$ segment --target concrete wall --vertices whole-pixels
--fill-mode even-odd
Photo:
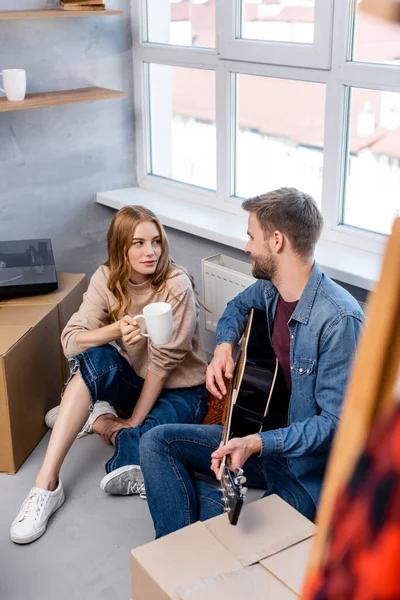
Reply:
[[[99,86],[126,91],[128,98],[32,110],[0,113],[0,240],[36,237],[51,237],[57,266],[61,270],[92,272],[105,257],[105,235],[109,222],[109,210],[93,203],[94,194],[99,191],[135,185],[135,154],[132,92],[132,62],[129,0],[108,0],[107,7],[125,9],[125,16],[30,20],[0,21],[0,68],[24,68],[27,72],[28,92],[48,91],[82,87]],[[56,6],[58,0],[0,0],[0,10],[44,8]]]
[[[48,237],[52,238],[58,270],[92,273],[105,258],[105,234],[114,211],[93,203],[95,192],[135,185],[135,156],[132,90],[132,63],[129,0],[108,0],[107,7],[125,9],[124,17],[97,17],[68,19],[0,21],[0,68],[26,68],[29,92],[57,90],[95,85],[123,90],[127,93],[127,98],[87,104],[80,104],[26,111],[0,113],[0,240],[34,237]],[[168,228],[173,257],[191,271],[202,294],[201,259],[220,252],[246,261],[243,252]],[[58,5],[56,0],[0,0],[0,10],[44,8]],[[204,338],[207,350],[212,351],[215,335],[205,331]],[[365,300],[365,291],[352,288],[358,300]]]

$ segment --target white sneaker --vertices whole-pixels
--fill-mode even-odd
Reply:
[[[51,429],[55,426],[54,425],[59,409],[59,405],[54,407],[47,412],[45,416],[45,423],[48,428]]]
[[[94,405],[86,422],[79,434],[77,436],[78,440],[86,435],[93,433],[93,425],[97,418],[101,416],[106,414],[110,414],[117,418],[118,418],[117,412],[115,410],[108,402],[104,401],[97,401]]]
[[[118,416],[115,410],[108,402],[104,401],[99,401],[94,404],[93,410],[90,413],[89,417],[82,429],[77,436],[78,440],[86,435],[93,433],[92,426],[96,419],[101,416],[105,414],[111,414],[116,417]],[[53,429],[59,409],[59,405],[58,405],[46,413],[45,418],[45,422],[48,428]]]
[[[59,479],[58,487],[55,491],[50,491],[34,487],[31,489],[10,529],[10,537],[13,542],[20,544],[26,544],[34,541],[40,537],[45,533],[48,521],[52,514],[61,507],[65,500],[65,497],[61,480]]]
[[[138,465],[127,465],[114,470],[101,479],[100,486],[101,490],[107,493],[117,495],[140,495],[141,498],[146,499],[146,495],[145,490],[143,476],[141,469]]]

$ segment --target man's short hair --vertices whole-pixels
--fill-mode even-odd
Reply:
[[[264,234],[266,240],[275,230],[279,230],[287,236],[293,249],[299,256],[307,257],[313,254],[315,246],[321,234],[323,226],[323,217],[314,199],[309,195],[294,188],[281,188],[262,195],[245,200],[242,204],[242,209],[255,214]]]

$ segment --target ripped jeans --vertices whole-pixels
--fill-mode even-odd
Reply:
[[[105,401],[115,408],[119,416],[123,418],[130,418],[142,389],[144,380],[136,374],[128,362],[113,345],[109,344],[91,348],[70,359],[71,376],[78,370],[88,389],[93,406],[96,401]],[[105,469],[108,473],[120,467],[131,464],[140,465],[139,443],[143,434],[160,424],[177,423],[186,424],[190,423],[197,424],[201,423],[206,413],[207,405],[207,396],[205,386],[201,385],[195,387],[171,389],[165,388],[144,421],[140,426],[120,430],[116,435],[114,456],[106,463]]]

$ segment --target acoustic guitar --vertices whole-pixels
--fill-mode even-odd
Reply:
[[[259,310],[251,309],[245,331],[238,345],[233,352],[235,367],[232,379],[226,381],[227,392],[224,398],[223,433],[222,440],[225,444],[233,437],[242,437],[265,430],[279,427],[279,400],[283,394],[287,394],[284,378],[271,345],[269,335],[265,312]],[[242,469],[237,469],[234,473],[229,467],[229,463],[224,456],[218,476],[225,504],[225,511],[228,515],[231,525],[237,523],[247,490],[243,485],[246,480]]]

